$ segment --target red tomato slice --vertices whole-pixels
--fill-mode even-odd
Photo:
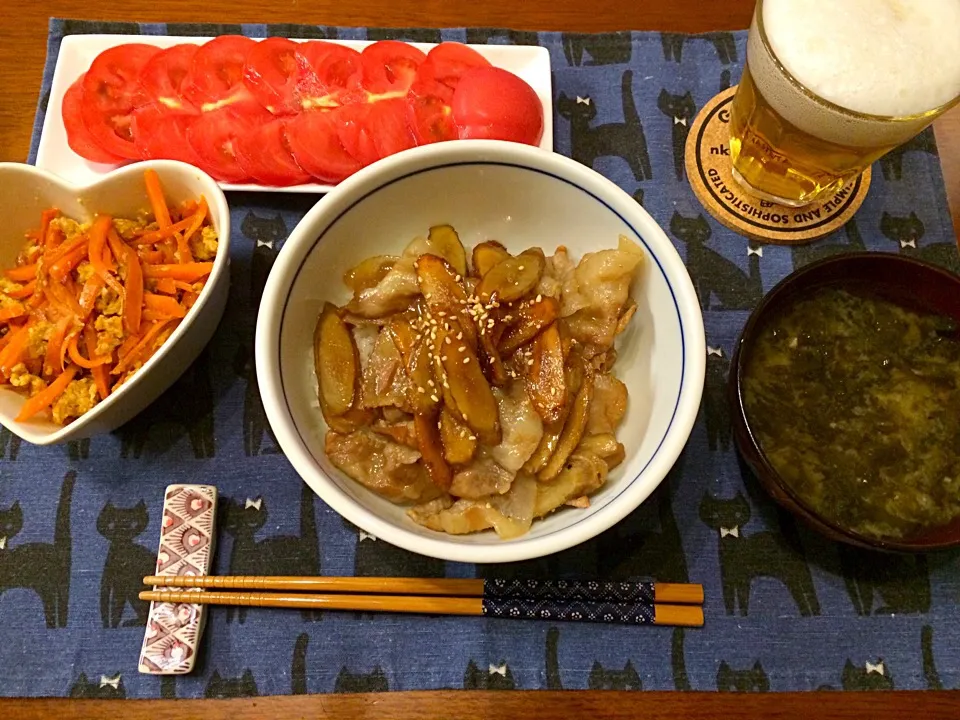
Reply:
[[[451,105],[453,98],[453,89],[427,77],[429,73],[423,73],[428,66],[426,62],[418,72],[418,78],[408,93],[407,99],[412,111],[412,124],[419,145],[459,138],[458,130],[453,120]]]
[[[310,181],[311,176],[299,166],[289,148],[285,134],[285,129],[289,121],[287,118],[278,118],[239,136],[234,146],[237,161],[247,174],[263,185],[284,186],[302,184]]]
[[[363,166],[369,165],[381,158],[370,131],[369,119],[371,104],[357,104],[345,105],[336,111],[336,123],[338,136],[345,150]]]
[[[259,105],[244,83],[244,68],[247,57],[256,44],[251,38],[234,35],[223,35],[215,38],[200,46],[193,59],[188,76],[183,84],[183,95],[198,108],[205,112],[228,106],[238,109]]]
[[[132,118],[132,127],[135,144],[145,159],[169,159],[182,161],[200,167],[201,159],[188,141],[188,133],[189,129],[198,116],[181,113],[172,113],[166,108],[155,103],[135,109]]]
[[[121,162],[122,158],[108,152],[99,146],[95,138],[87,129],[83,122],[81,114],[81,108],[83,100],[83,75],[70,86],[62,99],[62,117],[66,132],[68,144],[73,151],[82,157],[92,162],[113,164]]]
[[[405,94],[414,82],[418,68],[427,58],[423,52],[407,43],[391,40],[377,41],[366,47],[361,53],[363,73],[363,85],[372,94],[398,93]]]
[[[139,80],[142,69],[153,56],[160,52],[159,48],[143,44],[124,44],[107,49],[98,55],[84,77],[81,114],[84,125],[101,148],[123,158],[136,159],[140,156],[133,143],[130,125],[132,110],[146,102],[146,95],[142,89]]]
[[[271,116],[263,109],[258,115],[240,113],[232,107],[226,107],[201,114],[187,129],[187,140],[198,156],[200,161],[199,166],[217,180],[236,183],[247,180],[251,177],[240,165],[236,156],[236,141],[239,136],[252,130]]]
[[[198,50],[198,46],[191,44],[180,44],[163,50],[155,55],[144,67],[140,75],[141,85],[148,96],[162,107],[171,111],[193,113],[197,112],[196,108],[183,97],[183,84],[189,73],[192,61]]]
[[[443,42],[431,49],[424,64],[418,71],[418,75],[422,74],[426,66],[435,80],[454,89],[460,78],[466,70],[477,67],[490,67],[491,63],[484,57],[472,48],[460,43],[452,42]]]
[[[372,137],[378,156],[382,158],[417,146],[417,137],[414,132],[414,119],[412,109],[406,98],[390,98],[373,103],[370,107],[366,120],[368,133]]]
[[[334,107],[342,104],[340,97],[346,90],[358,90],[361,76],[361,54],[355,50],[345,46],[323,41],[309,41],[301,45],[300,53],[306,60],[313,73],[305,73],[301,78],[300,93],[305,105],[317,107]]]
[[[315,110],[306,112],[291,121],[286,128],[286,137],[295,159],[302,168],[320,181],[335,184],[362,168],[360,162],[347,152],[339,138],[336,119],[339,112],[327,112]]]
[[[493,67],[468,69],[462,76],[454,92],[452,107],[453,119],[459,130],[459,138],[499,139],[535,145],[539,143],[543,130],[543,108],[536,94],[528,84],[508,71]]]
[[[244,80],[247,87],[260,104],[272,113],[278,115],[297,114],[301,109],[298,86],[305,75],[309,77],[313,72],[307,61],[299,52],[299,44],[280,37],[271,37],[260,42],[249,52],[244,69]]]

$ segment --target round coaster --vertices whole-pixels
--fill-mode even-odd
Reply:
[[[761,199],[741,186],[733,177],[729,143],[730,106],[736,91],[736,85],[713,97],[699,113],[690,128],[685,149],[685,162],[687,174],[694,193],[710,214],[726,226],[757,241],[780,244],[800,244],[813,241],[843,226],[855,213],[863,203],[870,185],[871,172],[869,168],[860,176],[843,187],[832,197],[798,208],[791,207]]]

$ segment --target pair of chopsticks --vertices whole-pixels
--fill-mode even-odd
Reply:
[[[570,621],[699,627],[703,625],[703,587],[698,584],[545,580],[434,579],[355,577],[178,576],[146,576],[143,584],[168,588],[191,588],[195,590],[157,590],[140,592],[139,599],[157,602],[352,611],[479,616]],[[226,592],[222,590],[240,590],[244,592]]]

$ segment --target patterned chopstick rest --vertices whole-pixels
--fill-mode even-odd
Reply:
[[[213,555],[217,489],[212,485],[171,485],[165,490],[160,543],[155,574],[162,576],[194,575],[201,576],[209,574]],[[151,602],[145,636],[138,665],[140,672],[148,674],[165,675],[185,674],[191,672],[195,664],[207,611],[204,605]]]

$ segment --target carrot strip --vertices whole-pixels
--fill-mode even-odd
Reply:
[[[173,237],[178,233],[185,231],[193,224],[194,217],[190,216],[174,224],[162,227],[158,230],[147,232],[131,241],[133,244],[139,246],[151,245],[169,238]]]
[[[117,262],[125,262],[129,248],[112,227],[107,231],[107,240],[110,251]]]
[[[85,314],[75,297],[75,293],[72,293],[62,284],[54,282],[47,284],[45,291],[48,298],[54,306],[60,310],[61,314],[73,316],[77,318],[83,317]]]
[[[33,279],[19,289],[10,291],[6,293],[10,298],[20,299],[28,297],[33,294],[36,286],[36,279]]]
[[[5,322],[22,316],[27,313],[27,308],[24,306],[19,304],[0,310],[0,322]]]
[[[125,294],[124,307],[124,323],[128,332],[135,333],[139,332],[144,298],[144,287],[143,272],[139,258],[133,250],[128,247],[126,257],[127,267],[124,285]]]
[[[186,282],[194,282],[207,275],[212,271],[214,262],[191,262],[193,263],[147,265],[144,269],[144,276],[154,278],[163,278],[167,277]]]
[[[59,215],[59,211],[54,208],[49,208],[51,209],[44,210],[41,215],[41,226],[37,240],[42,240],[47,247],[50,248],[50,244],[53,238],[52,235],[48,235],[51,221]]]
[[[122,286],[113,275],[106,259],[108,251],[107,244],[107,233],[112,227],[112,220],[110,216],[100,215],[96,219],[90,229],[90,241],[88,255],[96,273],[113,289],[119,294],[123,294]]]
[[[62,280],[78,265],[87,257],[88,251],[87,245],[85,244],[70,252],[50,266],[49,272],[51,276],[58,280]]]
[[[51,250],[44,253],[44,260],[47,267],[51,266],[77,248],[83,246],[90,240],[86,233],[78,233],[68,241]]]
[[[87,317],[92,310],[98,297],[105,284],[103,278],[95,274],[90,277],[84,285],[79,296],[79,304],[83,312],[83,318]]]
[[[175,264],[179,262],[176,256],[176,243],[170,239],[164,241],[159,244],[159,248],[163,254],[164,258],[164,263],[169,264]]]
[[[123,356],[110,373],[116,375],[120,374],[129,367],[157,336],[170,321],[156,321],[150,328],[145,331],[141,339],[133,349]]]
[[[117,350],[117,354],[118,358],[122,358],[129,354],[132,350],[141,340],[142,336],[138,334],[133,334],[127,336],[127,337]]]
[[[81,355],[78,345],[79,337],[79,333],[73,334],[67,344],[68,352],[71,359],[78,366],[85,369],[91,369],[109,362],[113,357],[109,355],[98,357],[93,357],[89,360]]]
[[[186,311],[174,297],[145,292],[143,298],[145,308],[161,313],[170,317],[181,318],[186,315]]]
[[[176,282],[170,278],[160,278],[154,280],[154,287],[157,292],[167,295],[176,295],[178,290]]]
[[[37,263],[30,264],[4,270],[4,275],[9,279],[16,282],[24,282],[35,278],[37,274]]]
[[[111,391],[110,385],[109,372],[105,364],[94,366],[91,370],[98,393],[102,399],[106,399]],[[84,339],[86,350],[88,357],[94,357],[96,351],[97,341],[97,334],[93,326],[88,323],[83,330]],[[108,357],[108,360],[113,358]]]
[[[161,229],[170,226],[171,222],[170,218],[169,209],[165,200],[159,177],[155,170],[149,169],[144,172],[147,194],[157,222]]]
[[[9,378],[13,367],[20,363],[27,349],[29,338],[29,331],[30,325],[29,322],[9,336],[9,340],[5,347],[0,352],[0,371]]]
[[[66,389],[79,370],[78,365],[72,364],[51,383],[47,388],[28,399],[24,404],[15,419],[19,422],[25,421],[40,412],[50,407]]]
[[[144,249],[142,248],[137,251],[139,256],[142,261],[148,264],[153,264],[164,263],[166,257],[162,250]]]

